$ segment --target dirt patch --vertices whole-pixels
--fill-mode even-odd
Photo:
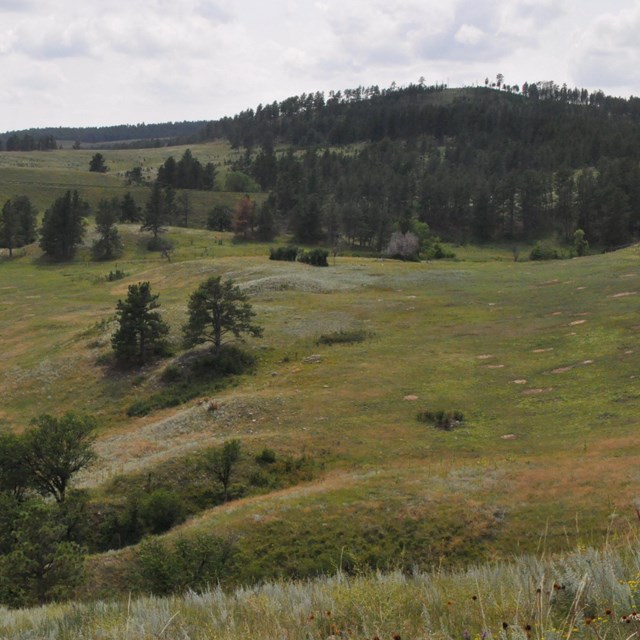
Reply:
[[[517,439],[517,436],[514,434],[506,434],[501,436],[501,439],[506,440],[513,440]]]
[[[483,360],[492,358],[496,357],[492,354],[482,354],[475,357],[478,359]]]
[[[404,396],[403,400],[408,401],[416,401],[418,400],[418,396],[416,395],[408,395]]]
[[[548,388],[536,388],[528,389],[523,391],[522,394],[527,396],[532,395],[537,395],[549,392],[553,390],[553,386]]]
[[[527,384],[527,380],[525,379],[517,379],[512,381],[514,384],[521,385]]]
[[[587,321],[583,319],[584,320],[579,320],[573,321],[569,323],[569,326],[574,326],[583,324],[587,322]]]
[[[553,351],[553,348],[539,348],[532,350],[532,353],[538,353],[536,354],[543,353]]]
[[[553,316],[559,316],[563,315],[563,312],[561,311],[551,312],[552,317]]]
[[[594,363],[594,361],[592,360],[585,360],[581,363],[584,365],[589,365]]]
[[[492,364],[488,365],[485,365],[485,368],[492,369],[498,369],[503,368],[506,366],[503,364]]]
[[[622,292],[609,296],[611,298],[618,298],[630,296],[635,295],[637,295],[637,292],[633,291],[624,291],[626,292]]]

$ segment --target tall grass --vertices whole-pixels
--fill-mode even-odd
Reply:
[[[486,564],[460,571],[415,572],[411,575],[397,571],[356,576],[337,575],[308,581],[273,582],[226,592],[215,585],[201,593],[189,592],[181,596],[165,598],[147,597],[109,602],[76,603],[22,611],[0,610],[0,637],[21,640],[36,638],[67,640],[82,638],[108,638],[114,640],[142,640],[156,638],[233,640],[267,638],[298,640],[334,638],[373,639],[410,638],[530,640],[584,638],[622,640],[636,637],[640,623],[628,617],[635,609],[640,583],[640,557],[635,540],[618,549],[583,549],[557,558],[523,557],[509,563]]]

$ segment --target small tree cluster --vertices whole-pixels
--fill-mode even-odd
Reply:
[[[25,246],[34,242],[36,238],[36,212],[27,196],[22,195],[6,201],[2,209],[0,217],[0,247],[7,248],[11,257],[14,249]]]
[[[67,191],[64,196],[58,198],[50,208],[45,212],[40,231],[40,246],[47,256],[55,260],[68,260],[72,259],[84,236],[85,230],[85,223],[84,218],[88,215],[89,207],[87,203],[80,199],[78,192]]]
[[[75,500],[69,498],[69,486],[74,475],[92,463],[95,457],[92,447],[94,439],[95,422],[92,417],[68,413],[59,418],[49,415],[42,415],[21,435],[7,433],[0,435],[0,603],[17,607],[30,606],[70,596],[82,580],[84,551],[74,538],[74,526],[77,519]],[[37,495],[54,498],[53,502],[46,502]]]
[[[191,295],[188,304],[188,321],[183,327],[184,344],[187,348],[206,343],[211,344],[214,355],[219,355],[225,339],[229,336],[241,340],[245,333],[259,338],[263,329],[252,320],[256,315],[248,301],[248,296],[231,280],[222,281],[220,275],[206,279]],[[140,365],[148,362],[152,356],[167,353],[166,337],[170,329],[158,313],[158,294],[152,294],[149,281],[129,286],[127,299],[118,301],[116,308],[117,329],[112,338],[112,346],[118,362],[129,365]]]
[[[169,157],[160,168],[158,172],[157,181],[162,186],[168,186],[177,189],[187,189],[210,190],[214,189],[216,171],[215,167],[211,162],[203,166],[198,159],[193,157],[191,150],[187,149],[180,160],[176,162],[173,157]]]

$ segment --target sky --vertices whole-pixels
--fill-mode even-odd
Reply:
[[[53,126],[92,126],[214,119],[298,94],[363,86],[417,83],[422,76],[428,84],[445,83],[451,86],[473,86],[502,73],[507,84],[550,80],[626,97],[640,94],[640,0],[413,0],[0,0],[0,131]]]

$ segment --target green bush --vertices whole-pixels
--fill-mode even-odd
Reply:
[[[270,253],[269,260],[286,261],[296,261],[298,254],[298,248],[295,246],[288,246],[286,247],[270,248]]]
[[[363,329],[354,329],[350,330],[341,330],[326,334],[322,334],[318,339],[316,343],[319,345],[349,344],[362,342],[371,337],[371,333]]]
[[[536,243],[532,249],[529,255],[529,259],[533,261],[552,260],[563,258],[556,249],[544,244]]]
[[[426,258],[435,260],[444,259],[451,259],[455,258],[455,253],[443,247],[440,243],[436,242],[430,248],[426,254]]]
[[[176,524],[184,520],[184,514],[181,500],[179,496],[175,493],[165,489],[157,489],[141,498],[139,512],[141,518],[150,532],[156,534],[164,532],[168,530]]]
[[[301,251],[298,255],[298,260],[303,263],[313,266],[329,266],[328,261],[329,251],[324,249],[317,248],[309,251]]]
[[[422,411],[417,414],[417,420],[421,422],[429,423],[442,430],[450,430],[464,422],[464,414],[460,411],[449,411],[439,410],[434,412],[430,411]]]
[[[204,534],[188,538],[179,538],[173,542],[162,541],[156,538],[147,538],[140,544],[136,560],[131,571],[131,579],[144,591],[159,595],[167,595],[184,591],[188,589],[198,592],[214,585],[231,572],[236,551],[232,543],[216,536]]]
[[[276,454],[274,450],[267,448],[265,448],[260,454],[255,457],[255,461],[259,464],[272,464],[276,462]]]
[[[104,278],[108,281],[111,282],[119,280],[124,279],[127,275],[124,271],[117,269],[114,271],[110,271],[109,274]]]

